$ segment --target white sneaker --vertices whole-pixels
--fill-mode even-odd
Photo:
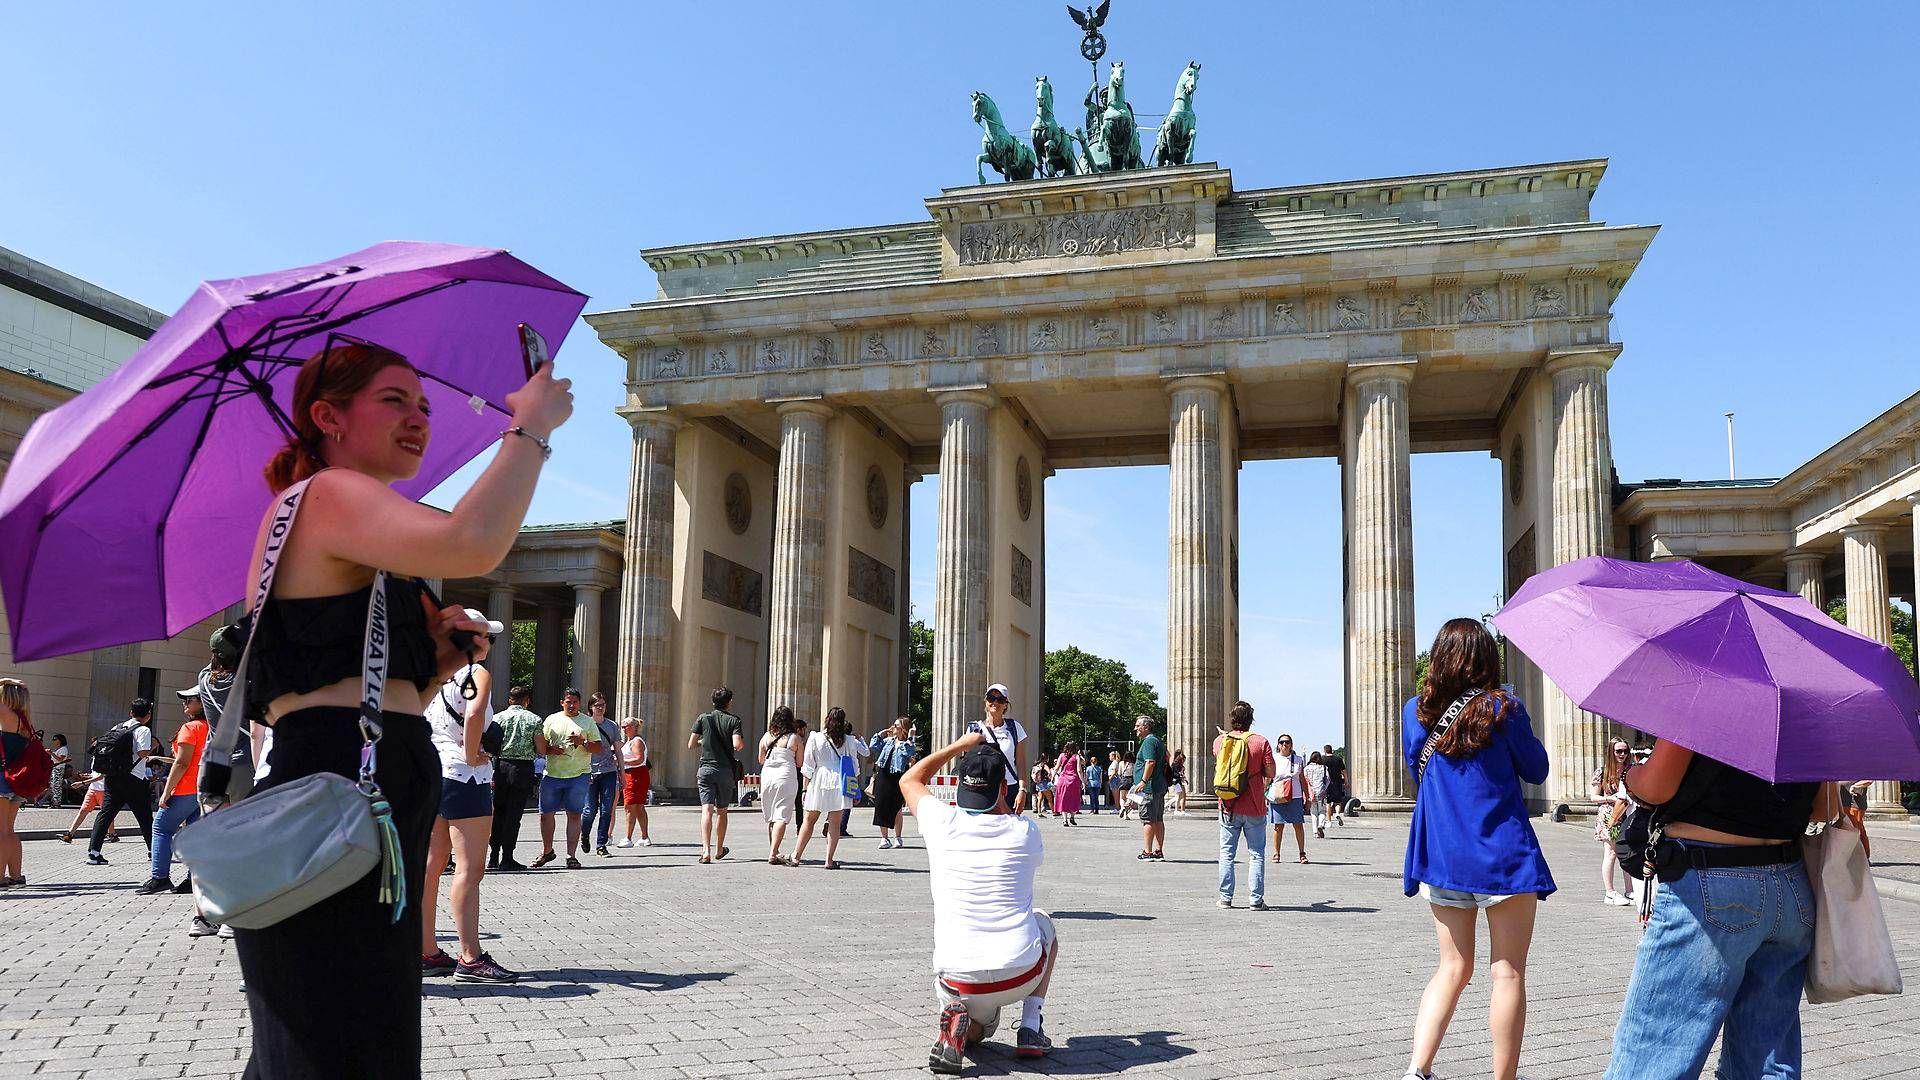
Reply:
[[[877,847],[882,850],[893,848],[893,841],[889,838],[882,838]]]
[[[630,837],[619,841],[615,846],[622,849],[631,848],[634,846],[634,842]]]
[[[217,938],[229,940],[234,939],[234,929],[230,925],[222,924],[218,927]]]
[[[1632,902],[1629,898],[1617,892],[1609,891],[1603,895],[1603,903],[1612,906],[1626,906],[1631,904]]]
[[[636,846],[641,847],[650,847],[651,843],[650,839],[644,837],[636,842]]]

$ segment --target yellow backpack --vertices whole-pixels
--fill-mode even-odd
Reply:
[[[1213,785],[1216,796],[1224,804],[1238,798],[1246,791],[1248,767],[1247,732],[1228,732],[1223,738],[1220,751],[1216,758]]]

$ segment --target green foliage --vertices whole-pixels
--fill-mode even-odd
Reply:
[[[511,645],[510,684],[526,687],[530,690],[536,685],[537,661],[537,622],[529,621],[515,621],[511,629]],[[571,680],[571,663],[576,641],[573,631],[569,628],[562,643],[563,653],[557,660],[562,674],[559,682],[565,684]],[[582,688],[584,692],[591,692],[594,688]]]
[[[1429,651],[1421,651],[1416,654],[1414,662],[1414,678],[1413,685],[1415,693],[1419,692],[1420,687],[1424,684],[1430,665],[1431,660]]]
[[[932,703],[933,630],[922,620],[914,619],[909,623],[908,650],[908,672],[910,695],[909,716],[920,731],[930,733],[932,729],[931,707]]]
[[[1046,653],[1044,675],[1045,714],[1042,720],[1042,751],[1050,756],[1070,741],[1083,745],[1108,741],[1125,743],[1131,740],[1134,716],[1147,715],[1163,725],[1167,714],[1154,687],[1132,677],[1125,663],[1097,656],[1073,646]]]
[[[1889,612],[1892,630],[1891,648],[1907,667],[1910,674],[1916,674],[1916,622],[1914,613],[1890,603]],[[1846,624],[1847,606],[1845,598],[1837,598],[1827,605],[1825,614],[1842,624]]]

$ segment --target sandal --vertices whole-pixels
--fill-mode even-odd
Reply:
[[[838,862],[831,860],[827,860],[824,865],[824,868],[828,870],[837,870],[842,868]]]
[[[714,861],[724,860],[730,852],[730,848],[724,846],[719,849],[718,854],[714,856]]]
[[[712,861],[710,857],[703,854],[698,860],[700,864],[708,864]]]
[[[71,831],[64,831],[58,835],[57,839],[59,839],[62,843],[71,844],[73,840],[73,836]]]
[[[800,864],[797,859],[791,856],[782,856],[782,865],[792,868],[797,868]]]
[[[1308,864],[1310,859],[1303,853],[1298,855],[1298,863],[1303,864]]]
[[[780,856],[774,855],[767,858],[767,863],[770,865],[780,866],[784,864]]]

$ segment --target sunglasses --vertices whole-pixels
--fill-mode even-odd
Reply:
[[[985,699],[987,703],[994,704],[1005,704],[1009,701],[1006,697],[998,695],[988,695]]]
[[[1278,744],[1283,745],[1292,745],[1292,740],[1285,738],[1277,740]]]
[[[1619,748],[1612,751],[1616,755],[1626,755],[1630,751],[1624,748]]]

